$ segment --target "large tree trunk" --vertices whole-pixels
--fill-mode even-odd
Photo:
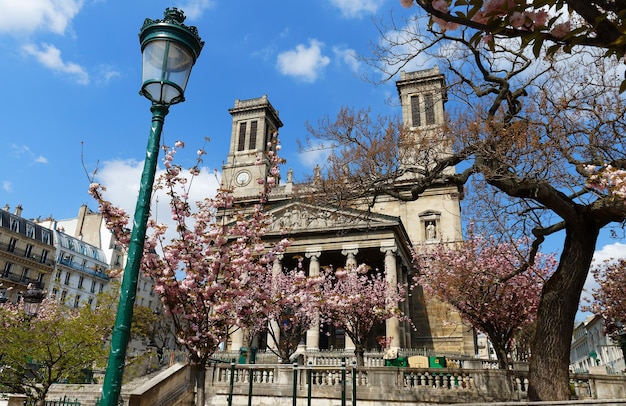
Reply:
[[[195,406],[205,406],[205,392],[206,370],[206,366],[203,364],[191,364],[192,372],[192,376],[195,377],[196,391],[196,401]]]
[[[355,354],[357,366],[361,367],[364,366],[364,357],[365,347],[361,344],[356,344],[355,347]]]
[[[570,398],[569,377],[569,356],[574,323],[582,290],[589,270],[600,228],[593,219],[586,221],[571,222],[566,229],[566,236],[559,264],[555,273],[544,285],[538,310],[537,327],[530,358],[529,385],[528,395],[530,400],[566,400]]]

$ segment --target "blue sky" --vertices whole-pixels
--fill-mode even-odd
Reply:
[[[205,147],[208,153],[203,162],[208,169],[193,190],[199,197],[214,193],[217,184],[212,169],[220,170],[226,157],[231,128],[229,111],[235,100],[259,97],[266,94],[285,124],[279,133],[288,167],[294,169],[296,180],[311,170],[321,157],[297,154],[296,140],[305,138],[305,121],[313,123],[325,115],[335,116],[341,106],[370,107],[377,114],[399,114],[399,107],[387,104],[388,98],[397,99],[394,83],[376,86],[361,78],[378,74],[353,56],[369,55],[370,45],[380,37],[373,20],[394,18],[399,22],[416,11],[401,7],[399,0],[238,1],[226,0],[187,0],[179,1],[143,0],[0,0],[0,75],[5,93],[0,99],[0,206],[22,204],[26,218],[54,216],[57,220],[75,217],[82,203],[96,208],[87,190],[89,184],[88,173],[99,167],[99,181],[108,187],[110,200],[132,211],[134,206],[150,123],[149,101],[137,94],[141,84],[141,56],[137,34],[145,18],[160,19],[166,7],[175,6],[185,11],[188,25],[196,25],[205,45],[191,75],[184,103],[172,107],[165,121],[163,141],[168,146],[181,138],[188,146],[179,163],[190,164],[198,148]],[[624,239],[611,240],[606,232],[598,245],[599,255],[625,255]],[[562,236],[558,236],[549,244],[558,247]],[[432,67],[414,64],[406,69]],[[204,147],[204,137],[210,137],[211,143]]]
[[[144,155],[150,122],[149,101],[137,94],[141,84],[141,57],[138,33],[145,18],[161,19],[166,7],[176,6],[185,11],[187,25],[196,25],[205,45],[191,75],[184,103],[173,106],[164,123],[163,143],[171,145],[178,139],[185,140],[190,158],[203,145],[205,136],[211,139],[204,163],[210,169],[220,169],[226,157],[231,128],[231,118],[228,112],[235,100],[259,97],[266,94],[285,124],[281,131],[283,154],[298,178],[311,169],[316,160],[314,156],[299,156],[295,140],[306,136],[305,121],[315,122],[324,115],[334,116],[341,106],[365,107],[371,105],[383,114],[400,112],[384,103],[395,94],[395,85],[375,86],[360,77],[372,73],[354,57],[355,53],[366,53],[377,32],[372,19],[394,13],[409,14],[396,0],[322,0],[311,2],[284,1],[276,2],[209,0],[162,1],[138,0],[127,2],[116,0],[0,0],[0,73],[4,79],[5,96],[0,98],[0,205],[23,205],[25,218],[53,216],[58,219],[74,217],[83,202],[95,207],[86,191],[89,183],[82,161],[89,173],[97,167],[109,188],[122,199],[138,187],[132,175],[139,170]],[[215,191],[215,177],[207,176],[208,190]]]

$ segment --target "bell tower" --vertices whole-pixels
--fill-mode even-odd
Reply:
[[[229,109],[232,119],[232,127],[230,147],[226,163],[223,167],[222,178],[222,187],[233,190],[233,195],[235,199],[257,198],[263,187],[258,181],[266,178],[271,168],[271,163],[267,154],[274,145],[271,140],[273,136],[283,124],[278,116],[278,112],[271,104],[265,94],[261,97],[247,100],[236,100],[233,108]]]

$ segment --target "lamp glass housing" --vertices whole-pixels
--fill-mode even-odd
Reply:
[[[176,41],[161,38],[148,42],[143,49],[143,59],[142,80],[143,82],[142,93],[151,100],[156,103],[168,105],[182,101],[184,98],[184,93],[195,59],[189,49]]]

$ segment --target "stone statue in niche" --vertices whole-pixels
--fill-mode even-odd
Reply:
[[[426,239],[429,240],[433,240],[437,238],[436,231],[436,226],[434,221],[430,221],[426,223]]]

